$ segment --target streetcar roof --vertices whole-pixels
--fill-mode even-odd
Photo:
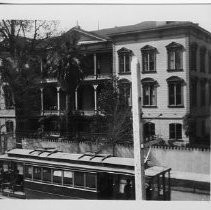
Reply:
[[[100,171],[104,171],[112,173],[135,174],[134,167],[134,158],[128,158],[104,156],[98,156],[94,157],[89,155],[83,154],[75,154],[59,152],[56,152],[49,155],[49,152],[44,151],[40,154],[38,153],[42,150],[35,151],[37,150],[21,149],[14,149],[9,151],[5,154],[0,156],[0,160],[6,160],[4,161],[10,160],[12,161],[23,162],[27,164],[33,164],[45,166],[58,167],[70,167],[75,169],[86,170]],[[145,170],[145,175],[150,177],[155,176],[162,173],[170,170],[170,168],[166,168],[158,166],[154,166]]]
[[[65,161],[65,160],[69,161],[68,160],[83,162],[83,161],[87,162],[100,163],[106,163],[115,165],[134,166],[134,163],[133,158],[128,158],[114,157],[110,157],[103,159],[106,154],[99,157],[97,156],[90,160],[91,156],[83,154],[78,154],[59,152],[60,151],[51,154],[50,156],[49,153],[50,152],[44,152],[40,154],[39,155],[39,151],[32,150],[26,149],[15,149],[8,151],[7,154],[12,157],[13,155],[18,156],[16,155],[22,156],[26,156],[31,158],[36,157],[48,159],[60,160],[60,159]]]

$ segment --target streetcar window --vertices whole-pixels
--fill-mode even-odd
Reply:
[[[127,183],[126,179],[120,179],[119,187],[119,191],[120,193],[124,193],[124,190],[125,186]]]
[[[74,172],[74,182],[75,186],[82,187],[84,187],[84,173],[82,172]]]
[[[41,180],[41,168],[39,167],[34,166],[33,175],[33,180]]]
[[[53,170],[53,183],[60,184],[62,184],[62,170]]]
[[[127,176],[121,175],[119,177],[119,193],[124,193],[125,186],[127,185],[127,180],[130,180],[131,178]],[[132,184],[131,180],[129,184],[132,185]]]
[[[9,167],[8,168],[8,163],[6,162],[3,163],[3,168],[4,172],[8,171]]]
[[[63,182],[64,185],[72,185],[73,183],[73,172],[69,171],[64,171]]]
[[[17,163],[17,167],[18,173],[19,175],[23,175],[23,164],[19,163]]]
[[[43,181],[47,182],[51,182],[51,169],[49,168],[43,168]]]
[[[32,166],[28,165],[26,165],[25,168],[25,177],[31,179],[32,179],[32,176],[33,170]]]
[[[86,187],[89,188],[96,189],[96,174],[94,173],[86,173]]]

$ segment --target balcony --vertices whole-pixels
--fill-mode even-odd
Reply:
[[[93,75],[95,74],[91,75],[87,75],[84,79],[85,81],[100,80],[110,79],[112,75],[111,73],[100,73],[102,74]]]
[[[43,110],[43,114],[42,112],[41,115],[46,116],[55,115],[59,116],[64,114],[64,110]]]
[[[92,110],[74,110],[73,113],[74,115],[87,116],[92,116],[98,113],[98,111]]]

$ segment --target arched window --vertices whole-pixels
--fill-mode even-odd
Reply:
[[[173,123],[169,124],[169,139],[173,139],[175,140],[182,139],[182,124],[176,123]]]
[[[170,43],[170,44],[166,46],[168,57],[168,71],[181,71],[183,68],[183,52],[184,48],[181,44],[174,42]]]
[[[176,76],[172,76],[167,79],[168,87],[168,91],[169,95],[168,100],[169,98],[169,107],[183,107],[184,102],[183,101],[183,90],[184,80],[181,78]]]
[[[142,57],[142,63],[143,73],[148,73],[157,71],[156,70],[156,57],[157,49],[151,46],[147,45],[142,48],[141,47]]]
[[[131,61],[132,51],[128,49],[124,48],[122,48],[116,53],[118,53],[119,63],[119,71],[120,75],[122,73],[130,73],[131,71]]]
[[[142,78],[141,84],[142,82],[143,92],[143,106],[150,106],[150,107],[158,105],[157,104],[157,88],[158,82],[151,78],[144,78],[143,80]]]
[[[155,124],[150,122],[148,122],[144,124],[144,139],[148,140],[152,140],[152,139],[155,134]]]

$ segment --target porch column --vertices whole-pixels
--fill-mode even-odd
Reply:
[[[78,91],[77,93],[78,88],[76,88],[75,93],[75,110],[78,110]]]
[[[94,57],[94,74],[96,77],[97,73],[97,57],[95,52]]]
[[[59,113],[60,109],[60,87],[57,87],[57,110]]]
[[[42,56],[40,59],[40,65],[41,73],[43,73],[43,69]]]
[[[96,113],[97,110],[97,89],[98,85],[93,85],[94,91],[94,107],[95,105],[94,109]]]
[[[43,95],[43,88],[40,88],[41,94],[41,115],[45,114],[44,113],[44,108]]]

